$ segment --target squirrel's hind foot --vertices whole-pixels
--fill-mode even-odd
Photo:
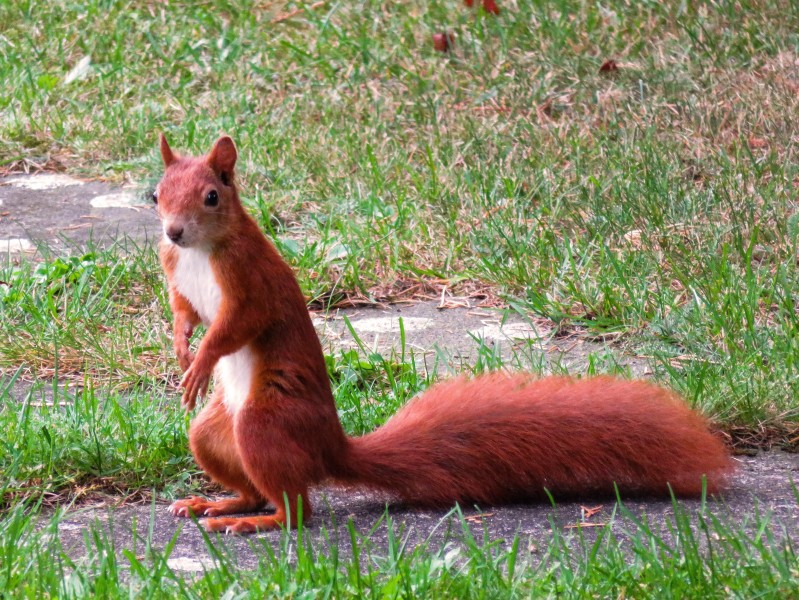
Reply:
[[[286,509],[278,509],[274,514],[243,517],[202,519],[200,523],[208,532],[222,532],[228,534],[243,534],[282,528],[293,528],[297,526],[293,516],[289,520]],[[311,514],[310,506],[307,506],[302,522],[309,522]],[[294,504],[295,511],[292,515],[296,514],[296,504]]]
[[[261,508],[265,505],[264,501],[257,499],[242,496],[214,501],[207,500],[200,497],[194,496],[190,498],[176,501],[168,509],[174,516],[188,518],[193,516],[202,517],[214,517],[232,514],[252,512]]]
[[[217,518],[203,519],[199,522],[208,532],[221,532],[227,534],[240,534],[255,533],[261,531],[277,529],[285,526],[285,520],[281,520],[275,515],[265,515],[267,516],[224,518]]]

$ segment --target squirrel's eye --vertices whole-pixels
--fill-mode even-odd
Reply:
[[[151,198],[154,204],[157,204],[158,202],[158,195],[157,191],[153,191]]]
[[[205,205],[210,207],[214,207],[218,205],[219,200],[217,191],[213,190],[206,195],[205,201]]]

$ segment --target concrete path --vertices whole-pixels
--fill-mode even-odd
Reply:
[[[444,303],[437,301],[351,309],[313,316],[327,350],[348,349],[361,344],[386,356],[401,355],[399,325],[401,317],[406,336],[405,357],[412,355],[419,366],[445,372],[473,364],[482,355],[500,352],[510,366],[552,370],[582,370],[588,358],[626,365],[634,374],[645,376],[649,370],[646,359],[605,344],[576,337],[556,337],[550,323],[511,311],[479,308],[464,299],[446,298]],[[90,239],[101,245],[116,243],[126,235],[136,244],[145,244],[159,236],[159,223],[143,190],[114,188],[99,182],[85,182],[57,174],[0,178],[0,260],[13,260],[21,254],[33,255],[42,243],[56,253],[79,251]],[[195,525],[167,514],[164,503],[149,505],[114,506],[113,498],[101,504],[69,510],[59,529],[63,540],[77,556],[85,552],[83,533],[93,523],[113,528],[118,550],[133,547],[133,531],[143,535],[152,526],[157,547],[164,545],[182,527],[172,558],[172,567],[190,572],[200,570],[212,560]],[[799,541],[799,504],[790,482],[799,479],[799,455],[772,452],[753,457],[738,457],[740,467],[731,490],[721,499],[711,501],[711,511],[737,522],[750,522],[756,511],[772,514],[773,531]],[[568,535],[593,535],[593,525],[610,520],[613,503],[588,502],[581,505],[602,508],[589,519],[580,504],[518,506],[464,510],[471,528],[480,538],[485,527],[491,537],[509,540],[518,532],[531,552],[540,552],[543,541],[549,539],[552,524]],[[312,499],[317,512],[308,532],[323,546],[333,539],[345,552],[349,542],[347,523],[351,518],[357,530],[366,533],[384,514],[387,498],[354,491],[315,489]],[[418,511],[392,505],[388,514],[411,545],[429,539],[435,549],[461,527],[443,512]],[[245,538],[224,538],[223,543],[232,549],[242,567],[255,565],[261,543],[276,544],[281,534],[267,533]],[[658,531],[667,531],[664,519],[674,511],[670,502],[628,502],[626,506],[635,514],[648,516]],[[381,524],[371,538],[378,547],[386,541],[386,526]],[[622,535],[633,525],[621,518],[614,522],[614,530]],[[699,502],[684,502],[687,511],[697,512]],[[359,341],[354,339],[345,320],[351,322]]]
[[[406,542],[408,549],[427,542],[436,551],[448,542],[457,545],[463,540],[462,521],[451,512],[407,509],[401,506],[387,506],[385,497],[360,492],[325,488],[313,491],[311,497],[316,513],[305,532],[316,550],[323,550],[334,542],[343,556],[349,555],[351,549],[349,526],[350,520],[359,534],[368,537],[371,546],[381,554],[387,546],[389,528],[384,518],[389,515],[396,539]],[[636,533],[636,522],[623,515],[612,501],[587,500],[560,504],[555,507],[545,504],[521,505],[501,507],[462,507],[465,521],[476,540],[482,540],[485,531],[491,540],[500,540],[508,548],[517,534],[525,554],[541,555],[556,528],[575,549],[581,536],[590,542],[595,539],[599,527],[611,522],[614,535],[625,540]],[[170,556],[170,565],[175,569],[189,572],[200,571],[214,564],[203,535],[196,523],[171,516],[167,511],[167,503],[115,507],[106,503],[71,511],[58,528],[65,548],[77,558],[85,553],[84,533],[92,526],[113,532],[117,549],[134,548],[137,535],[139,549],[152,528],[154,547],[163,549],[178,531],[177,544]],[[799,543],[799,510],[790,479],[799,480],[799,455],[773,452],[756,457],[738,457],[739,468],[733,484],[723,497],[709,501],[708,511],[728,524],[757,523],[754,514],[770,515],[770,526],[776,537],[789,537],[794,544]],[[283,533],[276,531],[247,536],[211,535],[214,542],[229,551],[235,563],[244,568],[255,568],[266,546],[277,550]],[[630,501],[623,505],[637,519],[644,519],[653,532],[665,540],[670,541],[669,522],[673,525],[674,507],[669,500]],[[678,503],[694,520],[700,511],[701,501],[691,500]]]
[[[33,252],[38,244],[44,243],[55,252],[59,249],[85,245],[90,239],[99,245],[108,245],[127,236],[137,243],[143,243],[147,238],[156,239],[160,232],[158,219],[143,190],[138,188],[115,188],[99,182],[89,182],[64,175],[63,174],[18,175],[0,178],[0,253]]]

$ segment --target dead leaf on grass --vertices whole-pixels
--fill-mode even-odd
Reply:
[[[612,59],[607,60],[600,66],[599,71],[601,73],[614,72],[618,70],[619,66],[617,62]]]
[[[327,0],[322,0],[317,2],[316,2],[307,7],[301,7],[282,14],[277,16],[272,20],[272,24],[277,24],[292,18],[308,10],[314,10],[321,7],[326,4]]]
[[[487,12],[495,15],[499,15],[499,9],[497,4],[495,0],[482,0],[482,8]],[[474,7],[474,0],[465,0],[465,5],[469,7]]]
[[[640,248],[642,245],[642,231],[639,229],[635,229],[627,232],[623,235],[623,239],[629,244],[635,248]]]
[[[443,33],[442,31],[437,33],[433,34],[433,46],[436,51],[444,53],[451,51],[454,44],[454,35],[450,32]]]

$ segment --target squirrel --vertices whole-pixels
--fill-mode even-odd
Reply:
[[[159,249],[174,320],[174,349],[182,371],[182,406],[191,411],[215,374],[213,393],[189,427],[189,445],[197,463],[213,480],[239,495],[213,502],[196,496],[174,502],[169,510],[178,517],[197,515],[206,530],[241,533],[292,525],[300,500],[304,522],[312,516],[307,489],[322,482],[386,491],[407,504],[446,508],[456,503],[497,504],[597,496],[669,496],[689,497],[721,491],[733,466],[725,445],[708,431],[708,422],[674,393],[650,383],[602,376],[583,379],[498,372],[472,378],[460,377],[433,385],[373,432],[359,437],[347,437],[339,421],[321,346],[295,275],[240,202],[234,172],[238,152],[230,136],[219,137],[208,154],[199,158],[174,154],[162,133],[159,144],[165,171],[152,196],[164,230]],[[194,355],[189,347],[194,328],[202,323],[207,329]],[[225,515],[256,512],[271,503],[275,513],[230,517]]]

